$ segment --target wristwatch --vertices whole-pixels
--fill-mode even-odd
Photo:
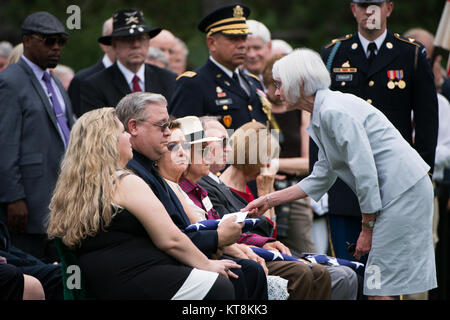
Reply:
[[[362,221],[362,225],[368,228],[374,228],[375,221],[373,220],[371,220],[367,222]]]

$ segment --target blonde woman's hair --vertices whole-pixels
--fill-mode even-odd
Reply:
[[[278,158],[280,149],[278,141],[262,123],[256,122],[248,122],[237,129],[230,138],[233,151],[233,159],[231,159],[231,165],[244,173],[244,175],[248,175],[262,168],[264,164],[268,164],[272,158]]]
[[[120,133],[120,122],[116,116],[114,108],[101,108],[86,113],[77,120],[71,131],[69,143],[61,165],[61,170],[50,205],[50,214],[48,224],[48,234],[50,238],[60,237],[63,243],[69,247],[73,248],[81,244],[81,240],[89,236],[93,236],[101,229],[109,225],[115,212],[111,206],[113,197],[118,180],[116,173],[119,167],[119,160],[118,137]]]

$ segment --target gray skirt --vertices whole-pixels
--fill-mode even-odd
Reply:
[[[377,219],[373,230],[372,245],[366,266],[364,278],[364,294],[370,296],[395,296],[423,292],[437,287],[435,260],[432,233],[433,203],[434,195],[432,184],[427,174],[412,187],[390,202],[377,214]]]

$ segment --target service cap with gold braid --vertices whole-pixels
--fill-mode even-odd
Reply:
[[[209,14],[201,20],[198,26],[199,30],[207,34],[207,36],[220,32],[225,35],[233,36],[234,35],[245,35],[250,34],[249,28],[246,23],[246,18],[250,15],[250,10],[247,6],[240,4],[236,4],[217,9]]]

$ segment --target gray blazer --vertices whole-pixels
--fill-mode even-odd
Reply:
[[[373,213],[379,211],[389,202],[411,187],[428,172],[430,168],[420,156],[401,135],[383,113],[363,100],[353,95],[327,89],[318,91],[316,95],[310,126],[306,129],[319,148],[319,160],[315,163],[312,173],[297,185],[317,202],[322,196],[334,183],[339,176],[353,191],[357,195],[362,213]]]
[[[56,117],[46,93],[31,69],[21,58],[18,63],[10,66],[0,74],[0,175],[1,179],[0,188],[0,219],[7,222],[6,204],[21,199],[25,199],[28,207],[29,215],[25,233],[45,234],[44,219],[48,213],[48,207],[56,182],[60,167],[60,162],[65,150],[63,141],[58,130]],[[60,90],[66,105],[66,113],[69,129],[74,123],[70,99],[61,84],[54,76],[53,78]]]

